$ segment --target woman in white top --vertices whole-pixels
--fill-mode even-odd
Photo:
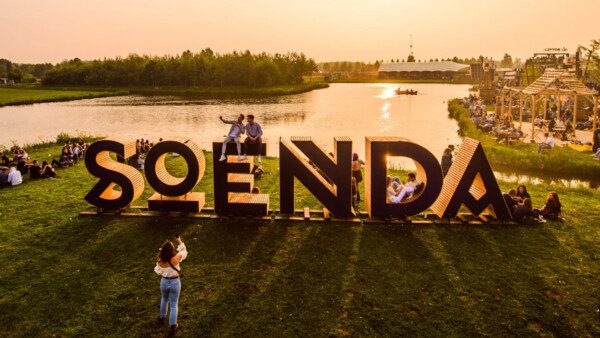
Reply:
[[[158,254],[158,259],[156,264],[155,271],[158,275],[162,276],[160,286],[162,296],[160,308],[160,314],[158,320],[161,326],[164,325],[167,309],[167,301],[169,304],[170,310],[169,323],[171,334],[178,330],[177,318],[178,310],[178,301],[181,288],[180,275],[180,262],[187,257],[187,250],[179,234],[176,238],[178,245],[177,250],[175,250],[173,243],[168,240],[163,244]]]

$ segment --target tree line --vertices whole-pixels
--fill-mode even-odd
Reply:
[[[249,51],[218,54],[207,48],[198,53],[193,53],[188,50],[179,55],[173,56],[151,56],[132,54],[125,58],[120,58],[84,61],[77,59],[61,62],[48,71],[42,79],[42,83],[46,85],[87,85],[110,86],[242,86],[261,87],[288,84],[302,83],[302,75],[309,74],[316,70],[316,64],[313,59],[306,57],[303,53],[271,54],[264,53],[253,54]]]
[[[9,60],[5,59],[0,59],[0,78],[8,78],[18,83],[33,83],[42,78],[47,71],[53,67],[53,65],[49,63],[35,64],[22,64],[14,63]]]

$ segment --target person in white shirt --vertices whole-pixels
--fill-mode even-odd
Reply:
[[[546,139],[544,142],[538,144],[538,153],[543,153],[545,149],[552,149],[555,145],[553,138],[548,134],[550,133],[545,133],[544,135]]]
[[[158,258],[154,271],[163,278],[161,278],[160,288],[162,297],[161,298],[160,312],[158,322],[162,328],[164,324],[168,306],[170,309],[170,313],[168,321],[170,329],[170,333],[173,334],[180,328],[177,323],[178,309],[178,301],[181,289],[180,272],[180,262],[184,260],[188,254],[186,247],[180,236],[178,234],[176,237],[178,244],[177,250],[175,250],[173,243],[168,240],[163,244],[158,254]]]
[[[22,183],[22,177],[21,173],[17,170],[16,169],[14,165],[10,167],[10,170],[8,175],[7,182],[10,186],[14,186],[18,185]]]
[[[415,192],[417,188],[417,186],[421,184],[421,182],[416,179],[416,175],[413,173],[409,173],[408,176],[408,181],[402,187],[399,193],[397,198],[399,204],[406,196]]]
[[[240,114],[236,120],[224,120],[222,116],[219,116],[219,118],[222,122],[227,124],[231,124],[229,132],[223,142],[222,148],[222,152],[221,156],[219,160],[221,162],[226,160],[226,151],[227,143],[233,140],[236,143],[238,156],[236,160],[241,161],[241,150],[240,135],[245,133],[245,129],[243,125],[244,115]]]

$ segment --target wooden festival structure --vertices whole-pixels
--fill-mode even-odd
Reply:
[[[593,105],[593,130],[597,129],[597,119],[598,93],[594,90],[587,87],[576,78],[575,74],[565,69],[546,69],[542,75],[527,87],[514,87],[506,86],[501,90],[500,101],[500,116],[504,116],[507,111],[510,120],[512,121],[513,115],[513,99],[518,98],[519,120],[519,129],[521,129],[523,120],[523,111],[528,101],[530,101],[531,111],[532,131],[531,136],[534,141],[535,125],[534,120],[537,114],[540,103],[543,102],[543,119],[546,120],[548,109],[548,98],[554,96],[558,98],[557,103],[557,118],[560,118],[561,108],[561,100],[564,96],[573,98],[573,127],[575,129],[578,109],[578,97],[581,96],[589,100]],[[508,97],[508,108],[504,103]]]

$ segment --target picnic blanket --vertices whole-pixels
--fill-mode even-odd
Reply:
[[[568,144],[568,148],[569,147],[574,150],[581,152],[591,152],[592,150],[592,146],[590,145],[582,145]]]

